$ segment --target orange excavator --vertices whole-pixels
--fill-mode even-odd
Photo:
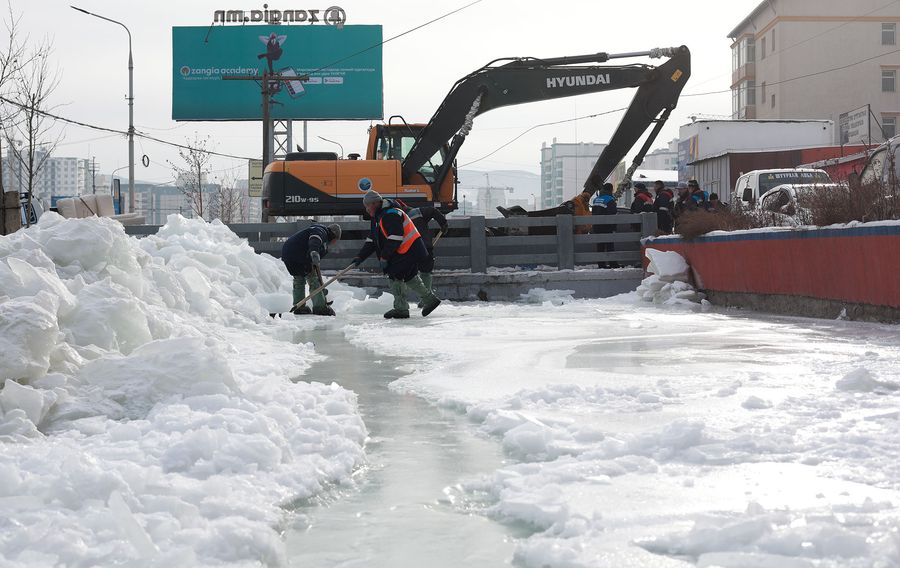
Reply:
[[[690,73],[690,52],[686,46],[674,48],[659,48],[648,51],[614,54],[604,53],[544,59],[532,58],[509,58],[495,60],[457,81],[427,124],[409,124],[398,115],[370,129],[365,160],[354,154],[345,160],[330,152],[296,152],[266,166],[263,178],[263,208],[272,216],[361,215],[361,195],[373,188],[385,197],[399,198],[411,206],[428,204],[447,212],[457,209],[456,157],[471,128],[475,117],[489,110],[506,106],[624,88],[638,88],[635,96],[617,128],[585,182],[585,192],[594,193],[650,126],[654,126],[628,171],[626,182],[640,163],[674,108]],[[636,64],[617,66],[584,65],[635,57],[669,58],[659,66]]]

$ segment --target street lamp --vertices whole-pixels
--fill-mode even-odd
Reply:
[[[128,35],[129,55],[128,65],[129,75],[129,91],[128,95],[129,107],[128,148],[129,152],[129,212],[134,212],[135,205],[134,184],[134,135],[133,112],[133,68],[132,45],[132,39],[130,31],[123,23],[88,11],[74,6],[69,7],[88,15],[122,26],[126,31]]]
[[[329,142],[335,144],[339,146],[341,150],[341,159],[343,159],[344,155],[344,150],[341,144],[335,141],[319,136],[317,137],[321,139],[324,141]]]

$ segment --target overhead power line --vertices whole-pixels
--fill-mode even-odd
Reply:
[[[86,128],[120,135],[127,136],[128,132],[115,129],[104,127],[83,122],[61,116],[27,105],[22,104],[4,97],[0,96],[0,101],[17,107],[23,110],[36,113],[54,120]],[[164,140],[139,132],[135,132],[135,136],[141,138],[170,146],[217,156],[246,160],[252,159],[252,158],[193,147],[192,146]]]
[[[459,166],[460,168],[465,167],[488,158],[516,141],[520,138],[533,130],[541,127],[559,124],[597,117],[627,110],[628,106],[616,109],[589,115],[545,123],[537,124],[525,130],[518,135],[489,153],[475,160],[466,163]]]

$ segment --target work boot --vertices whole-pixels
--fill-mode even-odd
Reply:
[[[406,285],[402,280],[390,278],[389,281],[389,289],[394,298],[393,303],[393,309],[399,312],[404,312],[408,314],[409,310],[409,304],[406,298]]]
[[[292,307],[290,312],[296,315],[307,315],[312,314],[312,310],[310,309],[308,305],[304,304],[298,307]]]
[[[336,316],[335,311],[331,307],[327,306],[321,306],[313,309],[311,313],[315,315],[326,316]]]
[[[312,313],[317,314],[317,310],[321,310],[329,305],[328,304],[324,295],[325,290],[323,290],[314,295],[311,299],[312,307]],[[310,291],[317,289],[323,284],[321,280],[316,272],[313,272],[306,276],[306,282],[309,286]],[[319,315],[329,315],[324,313]]]
[[[440,305],[441,301],[440,299],[433,295],[427,299],[423,301],[422,315],[423,317],[427,316],[435,309]]]
[[[301,276],[294,276],[292,286],[292,295],[293,301],[292,305],[295,305],[303,299],[306,295],[306,281],[305,276],[299,275]]]
[[[410,318],[408,310],[402,310],[394,308],[390,310],[384,314],[384,318],[389,319],[406,319]]]
[[[432,312],[441,302],[432,291],[432,290],[426,287],[419,275],[416,275],[414,278],[406,282],[405,285],[420,295],[422,299],[422,315],[426,316]]]

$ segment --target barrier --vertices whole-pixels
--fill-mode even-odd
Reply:
[[[436,270],[468,270],[474,273],[486,273],[488,268],[553,266],[560,270],[573,269],[578,265],[596,265],[599,261],[636,265],[640,263],[640,239],[656,233],[656,214],[628,214],[610,216],[577,216],[489,218],[475,217],[448,219],[450,233],[441,239],[436,248]],[[229,228],[247,241],[259,253],[267,253],[279,258],[284,239],[314,222],[303,219],[292,223],[264,223],[230,224]],[[335,270],[345,267],[362,246],[370,228],[369,221],[341,221],[342,239],[321,262],[323,270]],[[573,234],[578,225],[617,225],[615,233]],[[155,225],[125,226],[126,233],[137,236],[153,234],[160,228]],[[373,254],[360,268],[378,270],[378,263]],[[613,251],[597,252],[597,243],[611,243]],[[546,234],[526,234],[537,231]]]
[[[644,240],[644,247],[678,252],[689,262],[697,287],[707,292],[711,301],[793,314],[834,317],[847,310],[851,318],[895,321],[900,314],[900,220],[820,228],[783,229],[765,229],[717,234],[686,241],[678,237],[661,237]]]

